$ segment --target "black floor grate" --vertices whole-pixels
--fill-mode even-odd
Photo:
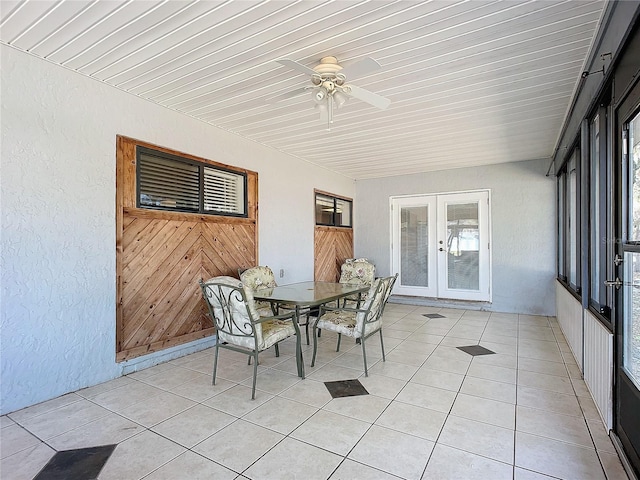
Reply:
[[[325,385],[333,398],[347,397],[351,396],[368,395],[369,393],[361,383],[356,378],[351,380],[348,380],[325,382]]]
[[[60,451],[55,454],[33,480],[92,480],[96,479],[117,445],[109,445],[70,450]]]
[[[479,345],[472,345],[470,346],[466,346],[456,347],[459,349],[473,356],[474,356],[494,354],[496,353],[486,348]]]

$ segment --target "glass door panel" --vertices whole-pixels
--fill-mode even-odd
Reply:
[[[438,260],[442,266],[439,270],[439,296],[445,298],[484,301],[490,301],[489,222],[488,217],[489,197],[487,191],[442,195],[438,197],[438,214],[442,220],[439,224],[438,239],[440,248]]]
[[[449,289],[461,289],[479,291],[479,241],[480,237],[479,230],[478,203],[472,203],[447,205],[446,209],[447,237],[447,285]]]
[[[400,278],[401,284],[425,287],[429,287],[429,257],[428,252],[430,239],[429,238],[429,212],[428,206],[407,207],[402,207],[401,212],[401,229],[400,233],[401,241],[401,274]]]
[[[623,264],[625,267],[625,277],[623,297],[624,301],[622,355],[622,368],[631,381],[635,384],[636,388],[640,389],[640,252],[626,252]]]
[[[616,198],[623,203],[617,205],[617,210],[621,213],[618,217],[620,223],[617,229],[620,241],[616,242],[617,255],[621,255],[623,262],[616,269],[616,279],[621,278],[623,287],[616,290],[617,297],[615,315],[616,354],[615,375],[614,431],[623,447],[625,454],[636,473],[640,473],[640,392],[640,170],[640,81],[632,90],[632,94],[618,107],[616,112],[619,138],[621,139],[621,158],[616,171],[619,176],[616,183],[623,188]]]
[[[392,271],[399,274],[398,280],[393,292],[402,295],[433,297],[437,296],[436,255],[436,209],[435,196],[421,196],[419,197],[403,197],[392,200]]]

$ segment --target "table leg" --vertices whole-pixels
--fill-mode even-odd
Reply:
[[[298,376],[304,379],[305,378],[304,369],[304,365],[301,347],[301,336],[299,332],[299,333],[296,337],[296,357]],[[299,305],[295,305],[295,321],[299,326],[300,313],[300,309]]]

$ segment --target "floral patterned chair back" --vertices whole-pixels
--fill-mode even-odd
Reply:
[[[233,277],[225,276],[219,276],[201,283],[202,290],[215,324],[220,341],[247,348],[260,350],[263,343],[262,336],[262,324],[254,322],[261,318],[255,307],[252,290]]]
[[[339,282],[341,283],[363,285],[372,285],[375,277],[375,266],[366,259],[361,258],[359,259],[348,259],[341,267],[341,276]]]
[[[361,307],[363,311],[359,311],[356,315],[356,323],[355,328],[356,338],[364,336],[380,328],[381,318],[380,312],[384,301],[384,297],[388,284],[387,279],[375,279],[366,295],[366,299]]]
[[[274,274],[270,267],[266,266],[257,266],[247,269],[241,273],[240,278],[243,284],[254,291],[263,288],[273,288],[277,286]]]
[[[277,286],[273,272],[268,266],[258,266],[249,268],[240,273],[240,278],[243,284],[254,292],[260,290],[260,289],[273,288]],[[255,306],[258,312],[262,316],[269,316],[275,313],[272,308],[271,303],[266,301],[256,301]]]
[[[391,295],[393,288],[398,277],[398,272],[394,276],[387,277],[382,280],[386,284],[382,302],[383,302],[381,307],[379,311],[379,316],[382,317],[385,308],[389,298]]]

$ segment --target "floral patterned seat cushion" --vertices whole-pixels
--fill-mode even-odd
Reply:
[[[365,336],[381,327],[381,322],[378,313],[384,292],[384,288],[378,289],[381,280],[379,279],[374,281],[367,294],[367,298],[361,307],[361,311],[357,312],[339,309],[326,311],[317,321],[317,328],[324,329],[356,338],[360,338],[363,333],[363,323]],[[368,313],[364,311],[368,309]]]
[[[225,321],[229,317],[218,302],[209,298],[214,314],[217,331],[220,341],[247,348],[261,351],[286,338],[296,334],[293,322],[279,319],[270,320],[260,323],[255,323],[261,316],[255,304],[252,290],[235,278],[222,276],[211,279],[205,283],[214,282],[221,285],[222,296],[229,299],[229,310],[231,321]],[[242,295],[238,294],[237,288],[243,289],[244,301]],[[269,305],[269,311],[267,316],[272,316],[273,314]]]
[[[291,320],[287,320],[273,319],[274,320],[269,320],[262,323],[262,332],[263,342],[260,350],[264,350],[285,339],[296,334],[295,328]]]

